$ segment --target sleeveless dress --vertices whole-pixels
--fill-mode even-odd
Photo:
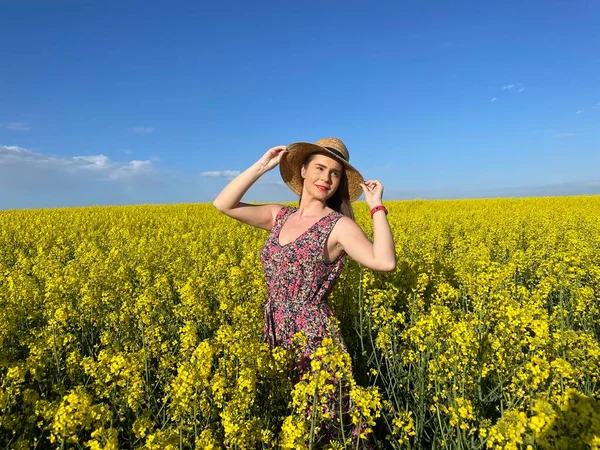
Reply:
[[[321,344],[324,337],[329,337],[347,353],[347,349],[339,329],[330,320],[334,313],[326,300],[333,290],[348,255],[343,251],[336,260],[329,262],[325,261],[323,256],[327,238],[336,223],[344,215],[334,211],[319,220],[292,242],[282,246],[279,242],[280,231],[287,218],[299,208],[283,207],[279,212],[270,234],[260,252],[261,262],[267,283],[268,297],[264,311],[263,335],[270,348],[277,346],[290,350],[295,354],[296,368],[296,381],[311,370],[310,356]],[[317,439],[320,446],[340,437],[336,423],[340,410],[339,398],[334,394],[328,398],[327,410],[330,414],[330,419],[321,424]],[[343,386],[342,410],[345,417],[352,406],[347,386]],[[307,341],[299,347],[293,340],[294,334],[303,330]],[[360,433],[366,429],[366,424],[359,428],[350,429],[354,448]],[[334,374],[334,392],[337,392],[340,381]],[[362,443],[361,448],[372,448],[370,444]],[[310,406],[305,413],[310,417]],[[350,421],[348,416],[344,421],[348,425]]]
[[[347,254],[343,251],[335,261],[329,262],[325,261],[323,255],[327,239],[333,227],[343,215],[333,211],[316,222],[295,240],[283,246],[279,243],[280,230],[288,217],[298,209],[294,207],[283,207],[279,212],[272,230],[261,251],[261,262],[267,284],[268,298],[265,306],[263,335],[270,348],[277,346],[292,350],[292,336],[302,330],[307,338],[307,345],[303,348],[298,369],[301,375],[310,367],[309,357],[320,345],[323,337],[331,337],[346,348],[339,330],[332,326],[329,319],[334,314],[327,299],[342,271]]]

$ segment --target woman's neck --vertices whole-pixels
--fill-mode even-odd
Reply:
[[[325,202],[315,199],[310,200],[306,199],[302,199],[296,213],[300,218],[305,218],[320,217],[329,212],[328,210],[330,209]]]

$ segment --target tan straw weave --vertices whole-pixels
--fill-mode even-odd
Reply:
[[[287,146],[288,152],[283,155],[279,165],[282,178],[289,188],[300,197],[303,186],[303,180],[301,176],[301,167],[306,157],[312,153],[323,153],[334,158],[344,165],[348,182],[349,195],[350,201],[354,201],[358,199],[363,192],[359,184],[365,181],[362,176],[349,162],[349,153],[343,142],[339,139],[332,137],[327,137],[319,140],[314,143],[304,142],[296,142]]]

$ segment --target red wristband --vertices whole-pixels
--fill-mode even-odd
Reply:
[[[380,210],[384,211],[386,215],[388,214],[388,210],[383,205],[379,205],[374,207],[370,210],[371,217],[373,217],[374,213]]]

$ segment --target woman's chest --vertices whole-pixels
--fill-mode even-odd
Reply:
[[[314,268],[320,264],[315,252],[315,244],[307,239],[299,239],[283,246],[278,243],[277,236],[270,236],[265,243],[261,251],[261,261],[265,264],[271,265],[274,269],[287,270],[296,267],[301,267],[305,269],[310,268]]]

